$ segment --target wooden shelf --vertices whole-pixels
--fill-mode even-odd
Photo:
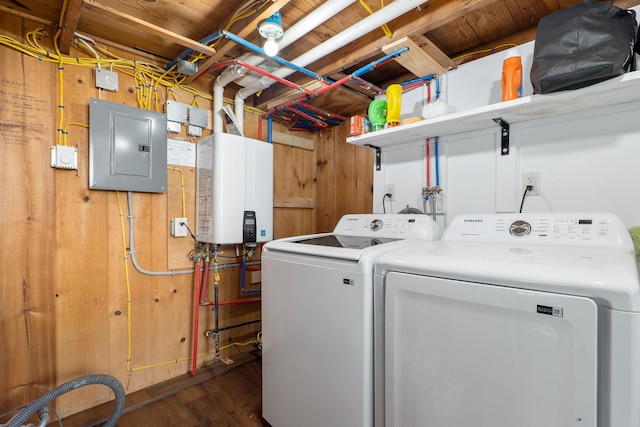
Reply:
[[[511,125],[516,123],[614,105],[640,100],[640,71],[635,71],[585,88],[542,95],[534,95],[429,119],[348,138],[347,143],[358,145],[369,145],[381,148],[423,140],[428,137],[451,135],[494,127],[499,127],[492,119],[501,118]]]

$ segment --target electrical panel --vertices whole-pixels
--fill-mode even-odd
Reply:
[[[223,133],[217,133],[197,141],[196,202],[196,238],[199,242],[222,244],[261,242],[272,240],[273,236],[273,146],[268,143],[240,136]]]
[[[90,98],[89,187],[93,189],[150,192],[166,192],[167,186],[167,120],[164,114],[140,109],[116,103]]]

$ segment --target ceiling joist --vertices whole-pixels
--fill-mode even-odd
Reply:
[[[94,0],[86,0],[84,4],[85,8],[101,14],[106,15],[126,25],[133,25],[144,31],[158,37],[172,42],[176,44],[210,56],[215,54],[216,50],[206,45],[155,25],[130,15],[121,12],[117,10],[99,3]]]
[[[66,10],[61,11],[62,16],[60,20],[61,24],[61,32],[58,41],[58,49],[64,54],[69,54],[70,50],[80,17],[81,10],[83,6],[83,0],[68,0],[66,6]]]
[[[381,47],[384,53],[389,54],[402,48],[408,48],[409,50],[393,59],[418,77],[443,74],[449,69],[455,67],[454,62],[427,38],[423,36],[415,36],[411,37],[406,37]]]

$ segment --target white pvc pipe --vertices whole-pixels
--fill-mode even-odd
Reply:
[[[373,14],[353,25],[347,29],[295,59],[290,61],[300,67],[304,67],[328,55],[354,41],[377,28],[391,21],[424,3],[424,0],[396,0]],[[239,91],[238,94],[245,99],[264,88],[265,83],[272,85],[274,81],[263,77],[251,83],[247,86]],[[278,77],[285,78],[296,71],[286,67],[280,67],[272,73]]]
[[[213,89],[213,133],[223,133],[223,108],[224,86],[218,84],[218,80],[216,79]]]
[[[278,42],[279,49],[282,49],[297,41],[301,37],[305,35],[318,26],[339,13],[357,0],[328,0],[288,29],[284,33],[282,38]]]
[[[346,8],[357,0],[328,0],[288,29],[287,28],[282,37],[277,43],[280,50],[295,42],[321,24],[325,22]],[[267,60],[264,57],[257,54],[251,54],[242,59],[243,62],[256,66]],[[228,67],[219,77],[221,82],[225,82],[223,86],[239,77],[234,77],[232,67]],[[245,80],[253,82],[249,77],[239,84],[244,85]]]
[[[244,135],[244,99],[240,98],[241,97],[236,96],[234,100],[234,104],[235,110],[234,112],[236,120],[235,124],[242,135]]]
[[[278,42],[279,49],[282,49],[294,42],[318,26],[337,14],[357,0],[328,0],[288,29],[283,36]],[[231,66],[219,75],[214,86],[214,133],[222,132],[223,121],[222,102],[224,87],[229,83],[243,76],[247,70],[239,66]],[[244,97],[238,95],[239,91],[234,100],[236,120],[236,124],[239,130],[243,133],[244,113]],[[257,54],[251,54],[242,58],[242,61],[255,66],[260,64],[267,59]],[[268,88],[272,83],[264,84],[264,88]],[[251,76],[247,76],[243,81],[247,79],[251,80]],[[216,95],[216,88],[220,92]]]

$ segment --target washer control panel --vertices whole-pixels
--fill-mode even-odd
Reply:
[[[404,239],[423,238],[434,240],[439,239],[442,233],[442,228],[427,215],[411,214],[353,214],[343,216],[333,231],[334,235],[374,237]]]
[[[457,240],[507,242],[519,241],[533,243],[547,243],[591,245],[614,247],[626,246],[632,242],[625,226],[617,215],[608,213],[541,213],[539,214],[494,214],[462,215],[455,218],[444,233],[442,240]]]

